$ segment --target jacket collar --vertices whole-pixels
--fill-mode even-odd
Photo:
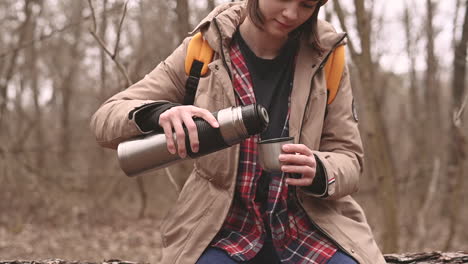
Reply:
[[[245,3],[235,2],[237,3],[229,3],[221,5],[216,8],[196,26],[194,30],[189,34],[193,34],[198,31],[202,32],[203,36],[214,50],[219,53],[223,51],[227,52],[233,36],[238,27],[245,18]]]

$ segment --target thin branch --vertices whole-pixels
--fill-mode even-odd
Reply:
[[[93,22],[93,31],[96,32],[97,30],[97,25],[95,13],[95,10],[92,4],[92,0],[88,0],[88,3],[91,11],[91,15]]]
[[[97,35],[96,31],[90,28],[90,32],[94,38],[109,57],[113,60],[116,65],[118,69],[122,74],[125,77],[127,84],[126,86],[130,86],[133,83],[130,78],[125,67],[123,66],[121,62],[117,60],[116,55],[116,53],[115,53],[118,48],[119,41],[121,32],[121,26],[126,13],[128,0],[127,0],[125,4],[119,28],[117,33],[118,39],[115,46],[115,50],[113,54],[106,46],[105,42]],[[91,5],[91,0],[87,2]]]
[[[79,23],[71,23],[61,28],[53,30],[48,34],[42,34],[39,38],[30,40],[20,44],[16,45],[16,47],[2,53],[0,53],[0,59],[1,59],[13,53],[17,52],[34,44],[34,43],[42,41],[47,39],[51,37],[56,33],[60,33],[68,29],[81,23],[82,22],[77,22]]]
[[[106,46],[106,45],[102,39],[97,35],[95,31],[90,31],[90,32],[94,38],[98,43],[101,47],[112,60],[114,60],[114,55]]]
[[[92,36],[96,39],[98,43],[101,47],[109,56],[114,62],[119,70],[124,76],[126,80],[128,86],[132,84],[133,84],[124,66],[115,58],[115,54],[112,54],[106,46],[104,42],[102,40],[95,32],[91,31]]]
[[[124,20],[126,15],[127,11],[128,0],[127,0],[124,5],[122,15],[120,20],[119,25],[117,32],[117,37],[114,49],[114,53],[113,53],[115,57],[117,57],[118,49],[120,41],[121,31],[123,23]]]
[[[465,96],[464,101],[463,100],[462,104],[459,109],[454,111],[453,123],[458,127],[460,125],[461,121],[461,115],[463,114],[465,106],[466,106],[468,99],[468,92]]]
[[[75,26],[79,26],[80,24],[85,22],[89,19],[92,19],[91,15],[87,15],[89,16],[84,16],[81,20],[74,22],[71,23],[60,28],[52,30],[51,32],[47,34],[43,34],[37,38],[28,41],[22,42],[17,45],[15,45],[15,47],[1,53],[0,54],[0,59],[1,59],[11,54],[19,51],[23,49],[27,48],[35,43],[43,41],[48,39],[52,37],[57,33],[61,33]],[[117,8],[113,8],[105,11],[106,13],[110,13],[114,12],[118,10]]]

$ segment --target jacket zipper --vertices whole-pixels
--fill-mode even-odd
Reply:
[[[329,239],[341,250],[358,263],[360,262],[356,259],[342,246],[328,233],[317,224],[313,219],[309,218],[312,224]],[[319,71],[323,69],[331,54],[336,48],[340,42],[341,43],[347,36],[346,32],[336,43],[333,47],[328,53],[325,58],[321,63],[318,70],[316,71],[311,80],[311,84],[312,86],[312,82],[318,73]],[[304,120],[304,116],[303,116],[300,129],[299,132],[299,141],[300,143],[302,129]],[[296,199],[303,210],[305,211],[305,210],[302,205],[298,196],[297,191],[295,191],[295,193]],[[307,98],[307,103],[308,105],[310,99],[311,91],[309,91],[308,100]],[[328,174],[326,170],[324,170],[325,176],[327,180],[328,178]],[[327,193],[328,191],[328,179],[327,181]]]
[[[321,64],[320,64],[318,69],[314,74],[312,77],[310,86],[312,86],[312,83],[317,74],[323,69],[331,54],[336,48],[347,36],[347,35],[345,32],[344,35],[337,41],[333,47],[327,54],[324,60],[322,60]],[[298,142],[300,142],[301,138],[301,132],[303,127],[305,112],[304,112],[302,116],[301,125],[300,124],[299,134],[299,138]],[[311,94],[311,90],[310,88],[306,103],[306,107],[303,109],[307,109],[308,104],[309,104]]]

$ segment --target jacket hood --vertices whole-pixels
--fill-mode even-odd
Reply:
[[[228,46],[237,28],[246,17],[246,2],[235,2],[233,3],[227,3],[218,6],[203,19],[194,29],[190,34],[193,34],[200,31],[213,49],[218,52],[220,52],[221,43],[224,46]],[[333,49],[338,43],[345,44],[345,40],[344,39],[345,33],[337,33],[331,24],[323,20],[318,19],[318,33],[320,42],[325,51]],[[307,42],[311,43],[310,38]]]

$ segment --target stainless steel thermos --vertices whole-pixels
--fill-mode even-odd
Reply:
[[[226,108],[214,113],[213,114],[219,124],[219,128],[214,128],[202,118],[194,118],[198,133],[199,141],[199,152],[193,153],[191,149],[187,132],[185,140],[187,154],[187,158],[197,158],[234,145],[249,137],[264,131],[268,125],[269,122],[267,110],[262,106],[258,104],[251,104],[251,105]],[[129,176],[134,176],[151,170],[163,168],[182,160],[178,154],[171,154],[167,149],[166,137],[164,133],[155,133],[133,139],[120,143],[117,150],[120,166],[125,173]]]

